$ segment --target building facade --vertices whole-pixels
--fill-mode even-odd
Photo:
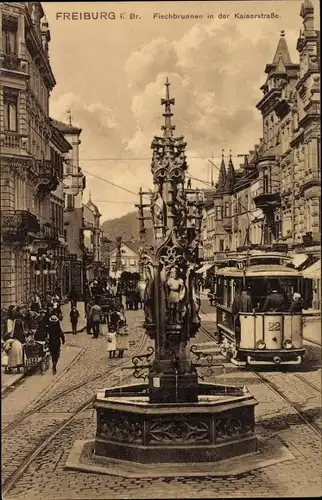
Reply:
[[[15,2],[0,4],[0,63],[1,67],[0,84],[1,196],[1,296],[2,308],[9,305],[28,302],[35,289],[42,295],[47,289],[55,286],[57,279],[56,273],[61,271],[56,265],[64,250],[62,206],[63,157],[70,146],[56,129],[49,118],[49,96],[56,83],[49,61],[48,53],[50,38],[50,31],[40,2]]]
[[[63,213],[64,234],[66,242],[66,250],[64,258],[64,287],[63,294],[68,295],[72,288],[79,294],[83,294],[84,280],[84,256],[83,233],[83,193],[86,187],[86,179],[81,169],[79,157],[80,136],[82,131],[79,127],[73,126],[70,118],[69,123],[53,120],[51,121],[61,133],[71,146],[70,150],[65,154],[65,158],[63,178],[64,186],[63,194],[64,198],[64,215]]]
[[[303,24],[297,44],[299,63],[292,62],[284,32],[282,33],[272,62],[265,66],[266,82],[261,88],[263,96],[257,106],[263,118],[263,139],[245,156],[243,164],[236,169],[231,158],[222,158],[218,181],[213,193],[214,202],[206,205],[204,247],[205,261],[209,261],[211,249],[214,263],[225,260],[230,251],[238,251],[246,246],[265,247],[283,244],[294,257],[294,264],[303,267],[317,264],[321,250],[321,193],[320,176],[321,168],[320,145],[320,55],[319,32],[314,29],[314,10],[312,4],[307,0],[302,5],[300,14]],[[321,300],[321,284],[318,276],[313,282],[311,303],[319,309]]]
[[[120,250],[121,254],[119,270],[117,265],[118,251],[117,242],[110,242],[110,252],[109,256],[110,268],[110,277],[118,279],[123,272],[140,273],[140,269],[139,244],[134,240],[121,242]]]
[[[84,262],[86,277],[87,281],[91,280],[95,277],[101,276],[103,268],[102,265],[102,231],[100,223],[101,215],[97,206],[92,202],[91,195],[89,200],[83,207],[83,228]]]

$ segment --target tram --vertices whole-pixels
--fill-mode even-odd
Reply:
[[[302,363],[305,352],[303,345],[303,323],[302,312],[296,313],[289,312],[290,306],[290,300],[294,292],[299,292],[302,277],[300,272],[292,267],[290,258],[276,253],[259,253],[255,252],[237,256],[228,261],[216,271],[215,303],[217,328],[216,339],[220,346],[222,354],[233,363],[239,366],[264,365],[298,365]],[[233,314],[232,306],[235,295],[240,291],[242,287],[246,288],[251,299],[252,312],[240,312]],[[267,311],[263,310],[267,296],[273,288],[278,288],[284,296],[285,303],[281,311],[271,310]]]

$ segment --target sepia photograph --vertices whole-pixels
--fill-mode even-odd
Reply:
[[[3,500],[79,500],[253,498],[320,498],[322,494],[321,327],[321,244],[320,3],[316,0],[114,1],[95,2],[0,2],[1,404],[1,488]]]

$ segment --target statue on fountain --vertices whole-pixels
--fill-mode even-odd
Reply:
[[[170,324],[177,323],[181,324],[184,319],[184,317],[186,310],[185,304],[186,294],[186,287],[183,279],[179,277],[179,270],[177,266],[173,266],[170,270],[170,275],[166,281],[167,289],[167,306],[168,320]]]

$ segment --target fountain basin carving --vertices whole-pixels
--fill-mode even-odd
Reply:
[[[199,384],[199,401],[194,403],[149,403],[148,385],[133,385],[99,391],[93,403],[97,413],[97,429],[94,446],[94,456],[106,457],[144,464],[214,462],[257,451],[257,439],[254,432],[255,422],[254,409],[257,402],[251,394],[241,388],[211,384]]]

